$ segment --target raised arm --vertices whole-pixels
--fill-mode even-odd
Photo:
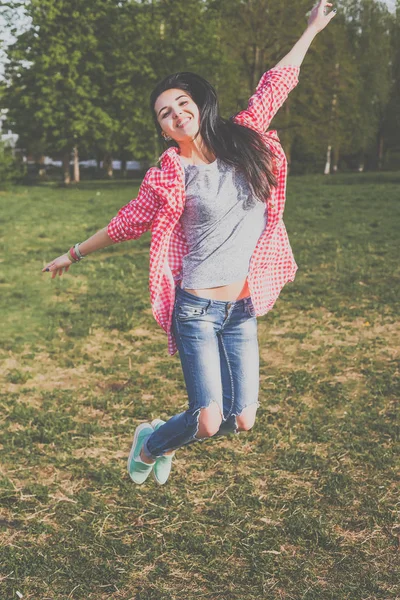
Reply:
[[[331,7],[333,3],[325,2],[321,0],[312,9],[308,20],[308,24],[307,28],[288,54],[283,57],[276,65],[275,68],[287,66],[295,66],[300,67],[309,48],[313,40],[318,33],[327,26],[336,13],[336,8],[328,12],[327,7]]]
[[[237,123],[256,130],[261,133],[265,133],[269,126],[272,119],[284,102],[292,89],[297,85],[300,66],[308,49],[317,33],[327,25],[336,13],[336,9],[326,14],[326,8],[333,5],[322,0],[311,10],[307,28],[288,54],[279,61],[275,66],[263,75],[253,95],[250,99],[247,108],[236,115],[234,119]]]

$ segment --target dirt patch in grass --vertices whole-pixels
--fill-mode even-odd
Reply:
[[[103,329],[92,329],[88,337],[82,347],[82,352],[86,353],[90,357],[101,358],[102,362],[106,362],[115,355],[115,351],[127,350],[131,350],[131,345],[121,338],[119,331],[112,331],[110,332]]]
[[[347,348],[354,348],[359,345],[369,347],[376,358],[381,360],[394,359],[398,357],[400,352],[398,341],[400,337],[400,324],[389,320],[371,323],[361,318],[351,321],[341,321],[340,326],[332,322],[332,314],[322,310],[320,319],[303,314],[297,319],[280,322],[278,326],[268,327],[266,323],[262,323],[259,329],[261,342],[260,355],[266,366],[283,370],[292,370],[303,365],[315,367],[319,371],[327,368],[332,361],[332,356],[337,350],[341,352]],[[362,378],[356,369],[346,368],[346,373],[337,374],[337,380],[361,380]]]
[[[33,359],[30,360],[31,364],[27,365],[27,359],[10,356],[3,362],[3,390],[9,393],[19,393],[25,388],[40,391],[51,391],[55,389],[66,390],[75,390],[94,381],[94,375],[87,372],[87,365],[83,364],[68,368],[60,366],[58,357],[52,358],[47,352],[36,352]],[[32,402],[34,403],[34,395],[31,395]]]
[[[100,446],[96,446],[94,447],[86,447],[75,449],[71,451],[71,455],[76,458],[80,458],[93,459],[98,463],[105,464],[112,460],[116,460],[119,462],[127,459],[127,451],[117,450]]]
[[[82,365],[67,369],[59,367],[51,363],[45,373],[40,373],[34,376],[30,381],[30,385],[33,386],[42,391],[50,391],[55,389],[74,390],[90,384],[90,377],[87,372],[85,365]]]

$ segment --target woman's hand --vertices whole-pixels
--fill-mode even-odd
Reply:
[[[325,28],[330,21],[336,15],[336,9],[331,10],[328,14],[327,9],[332,6],[332,3],[320,0],[309,13],[308,26],[300,38],[295,44],[288,54],[287,54],[277,63],[275,67],[294,66],[300,67],[304,59],[305,55],[318,32]]]
[[[42,272],[52,272],[52,279],[54,279],[58,273],[59,277],[63,275],[63,269],[66,273],[72,263],[66,253],[47,264],[42,270]]]
[[[319,32],[326,27],[331,20],[336,14],[336,8],[328,12],[328,7],[332,7],[332,3],[321,0],[312,8],[308,21],[308,27],[312,28]]]
[[[108,226],[105,227],[97,232],[87,240],[79,244],[79,250],[82,256],[86,257],[86,256],[95,251],[109,246],[115,243],[108,235]],[[67,254],[64,254],[47,264],[42,270],[42,272],[48,271],[52,273],[52,279],[56,278],[57,272],[60,277],[64,272],[67,272],[72,263]]]

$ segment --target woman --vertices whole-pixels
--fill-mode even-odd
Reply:
[[[143,483],[152,471],[157,482],[163,484],[168,478],[174,453],[179,447],[213,436],[248,430],[253,426],[258,406],[259,365],[256,318],[271,309],[285,283],[293,280],[297,269],[282,219],[285,200],[287,165],[276,131],[267,131],[270,121],[298,81],[299,68],[315,35],[327,25],[336,13],[335,9],[328,12],[332,4],[321,0],[311,11],[307,28],[293,48],[275,67],[264,74],[246,109],[228,121],[219,118],[215,91],[207,81],[192,73],[176,73],[160,82],[151,95],[151,107],[157,129],[170,146],[160,158],[161,168],[150,168],[141,185],[138,197],[122,208],[106,227],[44,267],[43,271],[51,271],[53,278],[92,252],[124,240],[135,239],[151,228],[152,234],[150,253],[150,292],[153,314],[159,325],[167,332],[170,355],[179,352],[189,400],[188,409],[165,422],[159,419],[137,426],[128,462],[128,472],[134,482]]]

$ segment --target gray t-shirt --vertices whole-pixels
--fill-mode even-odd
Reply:
[[[190,289],[216,287],[229,284],[247,277],[250,260],[258,240],[266,225],[267,217],[266,204],[255,198],[243,173],[219,159],[207,165],[189,165],[181,158],[185,173],[186,203],[180,219],[185,236],[188,243],[189,253],[183,257],[183,276],[182,287]]]

